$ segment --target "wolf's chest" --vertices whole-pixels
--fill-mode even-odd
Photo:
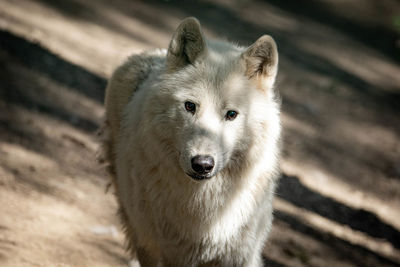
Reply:
[[[241,234],[243,229],[249,222],[256,208],[256,202],[250,190],[243,190],[235,193],[234,196],[217,194],[215,196],[202,199],[195,199],[196,203],[189,204],[184,203],[190,199],[182,198],[175,203],[173,201],[163,204],[171,207],[163,210],[171,211],[163,218],[160,218],[162,224],[168,223],[169,225],[164,228],[166,236],[181,239],[190,239],[195,242],[201,242],[205,240],[216,245],[227,244],[238,239]]]

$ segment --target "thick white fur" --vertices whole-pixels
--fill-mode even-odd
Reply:
[[[117,195],[132,252],[137,255],[142,266],[262,266],[261,252],[272,223],[272,203],[277,175],[280,130],[279,107],[272,87],[276,72],[269,76],[262,73],[249,76],[245,49],[226,42],[206,42],[206,47],[196,61],[171,71],[166,69],[166,51],[147,52],[130,58],[115,71],[109,82],[106,95],[106,122],[103,130],[109,134],[104,142],[107,158],[113,170]],[[211,179],[196,181],[185,174],[191,169],[190,158],[200,154],[213,156],[216,162]],[[198,105],[195,114],[186,111],[183,104],[189,100]],[[234,121],[226,120],[224,116],[228,110],[236,110],[239,114]]]

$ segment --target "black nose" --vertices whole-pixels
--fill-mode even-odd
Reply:
[[[199,156],[196,156],[191,159],[192,169],[198,174],[203,175],[207,174],[211,172],[214,166],[214,161],[213,157],[209,156],[197,155]]]

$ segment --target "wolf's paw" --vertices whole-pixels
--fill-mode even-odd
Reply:
[[[128,262],[128,267],[139,267],[141,266],[138,260],[137,259],[133,259]]]

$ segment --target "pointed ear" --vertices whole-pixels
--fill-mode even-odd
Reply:
[[[193,64],[195,60],[205,52],[206,48],[205,41],[201,29],[200,24],[196,18],[190,17],[183,20],[174,33],[168,49],[166,64],[167,72],[172,72],[182,68],[188,64]]]
[[[268,35],[265,35],[261,37],[243,53],[241,57],[245,64],[245,75],[250,79],[261,79],[262,83],[267,85],[272,86],[274,82],[277,73],[278,65],[278,53],[276,44],[272,37]]]

